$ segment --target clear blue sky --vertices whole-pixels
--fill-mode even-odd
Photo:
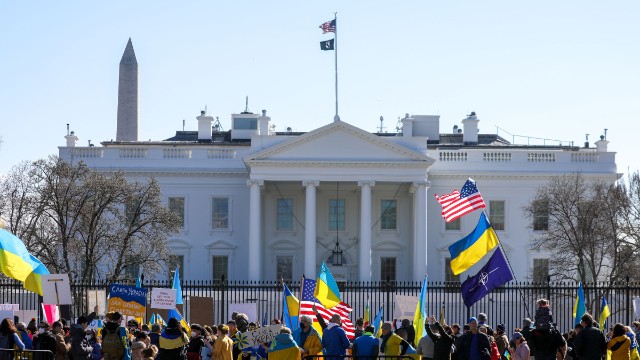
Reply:
[[[342,120],[374,132],[382,115],[389,131],[394,131],[397,118],[405,114],[441,114],[441,132],[448,131],[472,110],[478,112],[481,133],[496,132],[496,125],[513,133],[583,143],[587,132],[592,144],[607,127],[611,150],[618,152],[619,173],[640,168],[636,159],[640,109],[640,1],[313,1],[35,1],[0,1],[0,174],[22,160],[33,160],[57,153],[57,146],[64,146],[67,122],[80,138],[79,146],[116,138],[118,64],[130,36],[140,65],[139,139],[164,140],[182,128],[182,119],[186,119],[186,130],[197,130],[196,117],[206,104],[211,115],[219,116],[225,129],[229,129],[231,113],[242,111],[247,94],[252,112],[267,109],[278,132],[290,127],[295,131],[309,131],[332,121],[334,109],[333,52],[320,50],[318,42],[331,38],[331,34],[322,34],[318,26],[338,12],[340,91],[340,113]]]

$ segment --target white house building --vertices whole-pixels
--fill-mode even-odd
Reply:
[[[470,233],[478,222],[479,210],[451,223],[445,223],[434,194],[447,194],[460,189],[469,176],[474,179],[487,205],[486,212],[506,252],[518,280],[532,279],[532,274],[544,274],[548,255],[531,251],[529,244],[534,232],[531,219],[524,217],[522,209],[532,198],[536,189],[552,176],[578,172],[587,177],[614,181],[618,179],[614,153],[607,151],[608,140],[600,139],[593,147],[515,145],[495,134],[478,134],[478,117],[473,113],[462,120],[461,131],[441,132],[439,115],[406,115],[399,133],[370,133],[339,120],[305,133],[271,133],[267,112],[232,114],[230,131],[218,131],[213,118],[202,113],[197,117],[198,131],[177,131],[174,137],[161,141],[137,141],[137,126],[122,120],[118,111],[118,137],[128,140],[106,141],[95,147],[76,147],[77,136],[72,133],[66,136],[66,146],[58,148],[60,157],[70,162],[83,161],[93,168],[107,172],[123,170],[130,179],[157,178],[169,207],[182,216],[183,224],[181,232],[171,236],[168,245],[180,263],[184,279],[201,280],[219,279],[223,275],[230,280],[256,280],[297,279],[302,275],[314,277],[322,260],[326,261],[338,280],[422,280],[426,273],[432,281],[458,280],[450,272],[448,246]],[[130,104],[137,95],[137,77],[127,65],[134,64],[135,56],[129,42],[123,58],[128,76],[123,80],[121,63],[120,99]],[[135,85],[127,87],[126,78],[135,78]],[[467,271],[475,274],[480,264]],[[135,128],[135,136],[126,131]]]

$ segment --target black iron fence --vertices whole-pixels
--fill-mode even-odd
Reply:
[[[467,319],[480,313],[488,314],[488,323],[493,326],[503,322],[509,330],[520,326],[524,318],[534,318],[537,300],[541,298],[549,299],[553,318],[563,332],[573,327],[573,311],[578,285],[574,283],[557,282],[539,283],[512,282],[494,291],[468,309],[464,304],[460,292],[460,283],[428,282],[426,304],[428,314],[438,318],[442,310],[447,323],[466,323]],[[238,304],[254,304],[257,318],[249,321],[260,321],[281,318],[283,313],[282,286],[280,282],[254,281],[182,281],[183,313],[187,319],[208,324],[225,323],[230,317],[230,311]],[[384,320],[411,318],[406,306],[420,294],[421,282],[384,281],[380,282],[339,282],[342,299],[353,308],[352,320],[364,316],[365,308],[369,306],[371,320],[382,307]],[[584,284],[584,290],[587,309],[597,321],[601,310],[601,298],[605,297],[611,312],[609,324],[619,323],[629,324],[640,316],[640,283],[621,282]],[[40,310],[40,300],[37,295],[23,289],[21,283],[6,279],[0,282],[0,302],[7,304],[19,304],[21,310]],[[87,296],[90,290],[103,290],[108,293],[108,282],[102,281],[72,285],[74,304],[63,310],[63,317],[74,318],[89,311]],[[143,287],[150,289],[156,287],[171,288],[171,281],[145,281]],[[300,282],[286,283],[294,295],[300,299]]]

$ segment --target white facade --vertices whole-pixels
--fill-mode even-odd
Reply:
[[[477,117],[471,116],[463,121],[464,125],[476,129],[475,137],[462,134],[439,134],[439,116],[408,116],[403,120],[404,132],[399,134],[371,134],[340,120],[304,134],[268,134],[268,117],[264,116],[241,114],[245,118],[256,119],[255,124],[245,121],[225,139],[223,134],[213,132],[212,139],[203,139],[203,128],[196,132],[178,132],[175,138],[156,142],[104,142],[102,147],[77,147],[72,140],[58,150],[60,157],[68,161],[82,161],[101,171],[123,170],[131,178],[156,177],[169,206],[174,200],[184,215],[184,226],[181,232],[170,237],[168,245],[175,254],[183,257],[184,279],[209,280],[222,273],[231,280],[277,280],[282,275],[296,280],[302,275],[314,277],[323,259],[330,265],[337,237],[345,261],[342,266],[330,266],[335,278],[347,280],[379,280],[386,275],[399,280],[422,280],[426,273],[432,281],[445,281],[449,245],[470,233],[478,222],[479,210],[462,218],[459,229],[447,229],[434,194],[446,194],[460,189],[468,177],[475,179],[487,205],[486,213],[504,227],[494,225],[518,280],[530,279],[534,259],[545,259],[545,255],[529,251],[529,242],[534,233],[522,210],[532,197],[535,190],[551,176],[579,172],[584,176],[617,181],[615,154],[606,150],[606,140],[602,140],[593,148],[512,145],[495,135],[477,134]],[[467,272],[474,275],[480,264]],[[243,133],[251,138],[242,141]]]

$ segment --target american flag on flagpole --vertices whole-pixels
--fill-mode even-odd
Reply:
[[[346,303],[342,302],[330,309],[325,309],[323,305],[314,297],[314,291],[316,284],[316,280],[303,278],[302,294],[300,301],[300,316],[307,315],[311,317],[315,323],[317,320],[313,308],[314,302],[319,313],[326,322],[328,323],[333,314],[339,314],[342,318],[342,327],[345,331],[348,338],[353,340],[355,337],[355,328],[349,317],[353,309]]]
[[[437,200],[442,205],[442,215],[446,222],[451,222],[469,213],[481,208],[485,208],[486,206],[482,197],[475,183],[475,181],[469,178],[459,193],[457,190],[450,194],[441,196],[435,195]]]
[[[334,34],[336,31],[336,20],[334,19],[330,21],[328,21],[320,25],[319,28],[322,29],[323,33],[333,32]]]

